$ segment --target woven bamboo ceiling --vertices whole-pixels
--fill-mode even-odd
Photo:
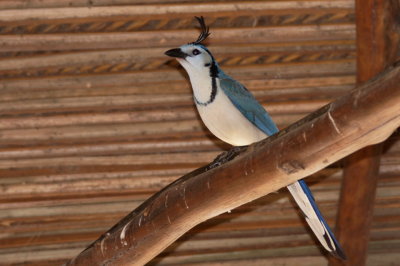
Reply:
[[[122,0],[16,0],[12,1],[2,0],[0,7],[0,265],[59,265],[72,258],[119,220],[154,193],[185,173],[209,162],[228,146],[215,139],[201,123],[192,102],[191,90],[186,76],[178,64],[165,56],[163,51],[194,40],[199,34],[194,16],[203,15],[212,32],[208,45],[224,70],[247,86],[264,105],[281,129],[353,88],[355,83],[355,33],[354,4],[352,0],[334,1],[207,1],[162,0],[158,1]],[[153,260],[148,265],[192,264],[223,265],[325,265],[328,259],[308,230],[285,190],[281,190],[197,226]],[[400,258],[400,149],[399,134],[395,134],[384,145],[367,265],[395,265]],[[342,163],[336,163],[307,179],[325,217],[334,226],[342,174]]]

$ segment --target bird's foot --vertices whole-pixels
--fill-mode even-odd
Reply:
[[[208,170],[212,169],[226,163],[227,162],[233,159],[241,153],[247,146],[235,146],[229,150],[222,153],[218,155],[210,165],[209,164]]]

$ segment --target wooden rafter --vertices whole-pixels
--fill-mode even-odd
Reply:
[[[377,144],[354,153],[346,159],[345,164],[339,210],[336,226],[337,236],[344,248],[348,257],[347,261],[340,261],[333,258],[330,262],[330,266],[343,265],[365,265],[367,258],[367,252],[377,185],[382,146],[382,144]],[[379,0],[356,0],[357,58],[357,82],[360,84],[373,77],[395,61],[399,49],[398,44],[399,35],[396,31],[397,24],[396,20],[399,16],[399,2],[395,0],[391,1]]]
[[[397,66],[317,111],[270,138],[245,148],[238,149],[230,154],[233,159],[219,165],[224,156],[207,166],[196,170],[174,182],[156,194],[127,216],[75,258],[67,265],[101,265],[111,263],[115,265],[142,265],[150,260],[187,231],[199,223],[267,194],[307,176],[348,155],[366,146],[384,141],[400,124],[400,66]]]

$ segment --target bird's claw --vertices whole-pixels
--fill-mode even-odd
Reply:
[[[209,164],[208,170],[215,168],[233,159],[238,155],[239,155],[244,148],[244,147],[248,147],[246,146],[235,146],[228,151],[226,151],[218,155],[210,165]]]

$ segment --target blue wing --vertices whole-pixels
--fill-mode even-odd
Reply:
[[[334,255],[345,260],[345,254],[325,220],[318,208],[311,192],[304,180],[300,180],[287,187],[304,215],[307,222],[314,233],[323,246]],[[257,127],[269,136],[278,132],[279,130],[264,108],[260,105],[251,93],[241,84],[223,73],[220,76],[220,84],[221,88],[238,110],[250,121]]]
[[[257,127],[269,136],[270,136],[278,132],[279,130],[271,118],[266,111],[258,102],[254,97],[243,85],[236,81],[226,76],[220,79],[220,86],[224,92],[237,109],[250,121]]]

